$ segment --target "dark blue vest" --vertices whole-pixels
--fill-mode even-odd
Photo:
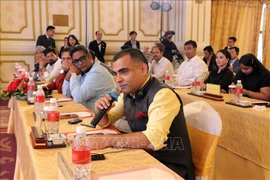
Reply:
[[[183,111],[183,105],[181,99],[177,93],[172,90],[181,104],[181,107],[178,114],[174,119],[171,125],[170,130],[167,141],[165,142],[166,146],[160,150],[154,151],[148,151],[148,153],[170,168],[181,176],[186,179],[195,179],[194,169],[192,160],[192,156],[190,143],[187,130],[186,123]],[[163,88],[170,88],[166,85],[161,83],[155,78],[151,77],[144,87],[139,90],[135,95],[135,98],[129,95],[124,95],[124,111],[130,127],[133,132],[138,132],[146,130],[146,126],[148,122],[148,116],[142,116],[138,115],[138,112],[142,112],[143,114],[147,114],[149,107],[153,101],[153,99],[158,91]],[[172,104],[173,107],[173,101]]]

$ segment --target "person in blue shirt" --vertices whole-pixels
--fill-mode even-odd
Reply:
[[[70,53],[72,59],[72,63],[70,66],[69,71],[66,76],[64,82],[62,89],[63,95],[68,96],[72,96],[75,102],[82,103],[85,107],[94,112],[95,104],[96,100],[97,100],[104,96],[109,92],[116,87],[114,80],[111,74],[104,67],[99,64],[101,63],[94,63],[94,59],[85,46],[81,45],[78,45],[71,48]]]

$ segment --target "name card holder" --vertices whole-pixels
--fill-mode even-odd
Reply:
[[[46,135],[41,131],[42,132],[38,132],[37,128],[34,126],[32,126],[31,129],[30,136],[33,148],[36,149],[45,149],[47,148],[46,143]]]
[[[204,93],[203,97],[209,99],[211,99],[217,101],[224,101],[223,96],[221,96],[220,91],[220,85],[212,84],[206,84],[206,93]]]

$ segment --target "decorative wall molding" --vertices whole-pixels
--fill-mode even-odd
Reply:
[[[101,31],[107,36],[118,36],[120,32],[122,32],[124,29],[124,25],[123,27],[125,14],[124,11],[124,2],[122,1],[98,1],[97,6],[98,4],[98,10],[99,16],[97,16],[98,26]],[[117,26],[121,26],[117,28],[119,29],[113,29],[115,25]],[[115,31],[115,33],[109,32],[105,32],[108,30],[113,31]],[[107,26],[107,30],[105,28],[106,28],[105,24],[109,24]],[[114,15],[116,15],[119,17],[114,17]],[[116,6],[120,4],[120,6]],[[107,22],[105,20],[106,18]],[[106,17],[107,14],[107,19]],[[115,23],[118,23],[118,25],[117,24]]]
[[[12,19],[16,17],[5,16],[9,18],[5,20],[7,21],[6,22],[3,20],[1,21],[5,22],[5,26],[4,24],[2,25],[1,23],[0,32],[0,33],[17,34],[21,34],[24,29],[28,27],[28,17],[26,0],[23,0],[23,1],[16,3],[17,7],[16,8],[22,8],[23,10],[23,12],[21,12],[20,13],[16,15],[20,16],[15,19]],[[14,4],[12,4],[7,1],[1,1],[1,16],[3,16],[2,13],[13,13],[18,13],[18,9],[16,9],[16,12],[14,12],[14,6],[12,9],[12,5],[16,5]],[[8,27],[9,28],[13,28],[12,25],[16,22],[13,22],[19,19],[23,19],[24,21],[24,22],[21,28],[18,30],[19,27],[16,27],[16,30],[18,31],[10,30],[11,29],[3,30],[3,29]],[[22,18],[18,18],[21,16],[22,16]],[[6,4],[6,6],[2,5],[5,4]],[[17,22],[16,24],[18,24]]]
[[[35,36],[36,36],[35,30],[34,11],[34,2],[32,1],[20,1],[16,0],[18,1],[0,1],[1,5],[1,21],[0,36],[0,40],[11,41],[31,41],[35,40]],[[19,11],[20,12],[21,11],[17,9],[13,10],[12,8],[13,4],[16,8],[22,8],[23,12],[16,14],[15,12]],[[19,20],[22,19],[23,23],[21,27],[16,27],[20,24],[15,22]],[[6,9],[2,8],[2,7],[4,3],[7,8]],[[16,31],[11,29],[19,29]],[[11,28],[8,31],[7,27]],[[18,4],[22,6],[16,6],[14,5],[19,5]],[[11,11],[14,13],[9,13]],[[4,24],[1,23],[6,23]],[[11,23],[10,25],[8,24]]]

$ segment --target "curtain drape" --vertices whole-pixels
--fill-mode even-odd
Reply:
[[[259,0],[212,0],[211,21],[211,44],[214,48],[215,52],[219,50],[224,48],[227,44],[228,37],[233,36],[237,38],[236,46],[240,48],[239,58],[244,54],[248,53],[257,54],[258,41],[260,30],[261,15],[262,11],[263,3]]]
[[[264,66],[270,70],[270,3],[269,0],[267,4],[266,2],[266,7],[264,13],[264,20],[263,25],[264,23],[262,35],[263,37],[263,62]]]

